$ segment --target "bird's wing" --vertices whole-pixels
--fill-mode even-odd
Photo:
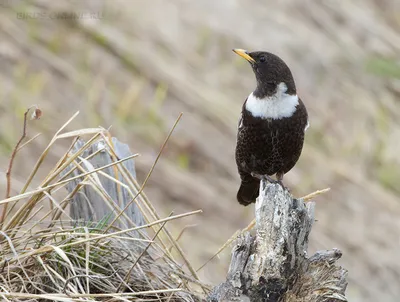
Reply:
[[[243,126],[243,115],[241,112],[238,122],[238,130],[240,130]]]
[[[308,113],[306,108],[302,100],[301,99],[300,97],[299,100],[299,104],[304,110],[303,112],[305,119],[302,120],[306,121],[304,125],[304,131],[305,133],[307,129],[308,129],[310,125]]]
[[[247,101],[247,97],[242,107],[242,111],[239,118],[238,123],[238,131],[240,131],[243,127],[243,113],[245,109],[245,105]]]

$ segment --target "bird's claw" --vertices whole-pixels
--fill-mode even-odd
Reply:
[[[271,176],[267,175],[263,175],[252,172],[252,174],[251,172],[252,177],[256,178],[260,180],[264,180],[272,184],[278,184],[283,188],[281,189],[288,190],[290,192],[288,188],[284,185],[281,179],[277,180],[274,180]]]

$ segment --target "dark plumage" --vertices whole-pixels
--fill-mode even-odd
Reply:
[[[255,52],[249,53],[242,50],[233,50],[250,62],[256,77],[257,86],[253,93],[248,97],[243,105],[238,130],[236,152],[236,161],[241,179],[241,184],[237,196],[239,203],[247,205],[255,201],[259,194],[260,177],[272,181],[271,176],[276,174],[277,180],[282,184],[283,175],[292,169],[298,160],[302,150],[305,130],[308,125],[308,116],[307,111],[301,99],[297,97],[295,83],[289,68],[279,57],[267,52]]]

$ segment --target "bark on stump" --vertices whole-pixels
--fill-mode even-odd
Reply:
[[[256,202],[255,208],[256,224],[256,236],[251,236],[248,232],[239,237],[234,248],[226,281],[214,288],[207,301],[215,302],[225,301],[286,302],[322,302],[347,301],[345,295],[347,270],[334,264],[342,255],[340,250],[336,249],[318,252],[311,257],[307,257],[308,238],[314,221],[314,203],[296,199],[278,184],[271,184],[261,181],[260,195]]]

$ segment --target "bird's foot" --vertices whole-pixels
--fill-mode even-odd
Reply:
[[[258,174],[253,172],[251,173],[252,177],[256,178],[260,180],[265,180],[271,183],[275,183],[278,181],[274,180],[271,176],[264,174],[266,175],[260,174]]]
[[[287,190],[290,194],[290,190],[286,187],[285,187],[283,183],[283,179],[284,173],[282,172],[278,172],[276,175],[277,179],[277,182],[281,185],[282,189]]]
[[[287,191],[287,192],[291,194],[291,191],[288,186],[287,188],[280,179],[279,181],[278,179],[278,183],[281,185],[282,189]]]
[[[279,184],[284,190],[288,190],[290,192],[288,188],[283,184],[282,177],[278,177],[278,180],[273,179],[271,176],[267,175],[258,174],[253,172],[251,173],[252,177],[256,178],[260,180],[264,180],[272,184]]]
[[[276,182],[277,184],[278,182],[279,186],[280,184],[283,189],[287,189],[283,183],[282,180],[277,180]]]

